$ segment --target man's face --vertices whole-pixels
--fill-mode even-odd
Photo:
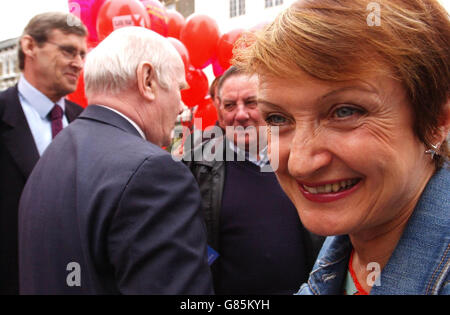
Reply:
[[[76,90],[78,79],[82,70],[87,49],[85,37],[73,34],[66,34],[56,29],[51,31],[47,41],[40,46],[36,44],[33,57],[30,61],[30,65],[33,72],[36,87],[44,94],[51,99],[55,101],[68,94]]]
[[[158,117],[158,122],[159,126],[154,127],[150,138],[146,137],[152,142],[161,146],[168,146],[171,141],[171,133],[174,127],[177,116],[183,111],[180,91],[188,86],[185,79],[185,72],[180,59],[180,65],[176,68],[170,81],[167,90],[158,84],[155,103],[156,107],[156,117]],[[148,123],[155,125],[154,121]]]
[[[220,91],[220,110],[223,124],[227,127],[227,137],[237,145],[244,148],[248,148],[249,144],[256,144],[260,133],[258,127],[266,125],[257,106],[257,87],[258,81],[256,76],[251,77],[243,74],[239,74],[234,76],[229,77],[223,84]],[[233,132],[231,132],[230,127],[233,127]],[[247,132],[242,132],[243,127]]]

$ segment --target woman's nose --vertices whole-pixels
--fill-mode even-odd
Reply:
[[[332,155],[326,146],[326,142],[324,139],[325,135],[320,132],[316,132],[303,128],[301,129],[297,129],[291,143],[288,164],[288,168],[290,175],[298,179],[303,178],[307,178],[330,164],[332,160]]]

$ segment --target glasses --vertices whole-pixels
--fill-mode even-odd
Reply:
[[[82,61],[84,61],[86,56],[86,52],[82,51],[78,51],[78,49],[73,46],[65,45],[61,45],[48,41],[46,42],[53,45],[54,45],[58,48],[63,55],[65,57],[68,59],[74,59],[79,55]]]

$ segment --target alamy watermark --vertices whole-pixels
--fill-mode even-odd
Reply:
[[[79,263],[75,262],[70,262],[66,267],[66,271],[70,271],[69,272],[66,278],[66,282],[67,286],[72,287],[81,287],[81,267]]]
[[[245,155],[236,155],[234,151],[224,147],[223,141],[216,141],[202,147],[194,145],[195,139],[201,139],[204,141],[211,139],[227,138],[234,143],[238,148],[242,148],[242,151],[246,151],[248,156],[257,157],[263,148],[268,147],[270,164],[261,167],[261,172],[272,172],[277,170],[279,165],[279,128],[262,126],[257,127],[251,126],[245,128],[241,126],[226,126],[225,135],[223,131],[219,126],[214,126],[202,131],[197,129],[191,134],[189,128],[185,127],[175,131],[174,138],[181,138],[183,155],[175,154],[181,147],[176,147],[172,148],[172,157],[177,161],[205,161],[209,162],[216,161],[245,161]],[[270,129],[270,137],[267,136]]]
[[[366,11],[370,11],[366,19],[367,25],[371,27],[376,26],[381,26],[381,8],[379,3],[375,2],[371,2],[366,6]]]
[[[81,18],[81,8],[79,4],[75,2],[69,2],[69,12],[72,14],[69,14],[67,18],[67,22],[68,26],[73,27],[73,26],[77,27],[81,25],[82,25]]]
[[[366,281],[367,285],[371,287],[376,286],[380,286],[381,284],[380,276],[381,272],[381,268],[379,263],[375,262],[371,262],[367,265],[366,270],[371,272],[367,275]]]

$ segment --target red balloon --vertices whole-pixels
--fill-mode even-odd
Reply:
[[[88,39],[87,40],[86,44],[87,43],[88,52],[89,51],[96,47],[99,43],[98,41],[92,41]]]
[[[169,36],[168,35],[168,16],[165,8],[159,1],[155,0],[140,0],[145,7],[149,15],[151,22],[150,29],[165,37]]]
[[[175,38],[180,39],[180,34],[182,29],[186,23],[185,19],[179,12],[172,10],[168,10],[166,11],[168,18],[168,37],[172,37]]]
[[[208,92],[209,86],[207,77],[202,70],[193,68],[194,67],[190,66],[186,72],[186,81],[189,85],[189,89],[183,90],[181,92],[181,96],[183,101],[185,105],[189,107],[193,107],[197,105],[204,99]]]
[[[199,69],[203,69],[212,64],[213,61],[215,57],[215,54],[210,58],[203,64],[199,67]]]
[[[76,90],[72,93],[67,95],[67,97],[69,100],[78,104],[84,108],[88,106],[88,103],[85,95],[84,80],[84,73],[85,72],[81,71]]]
[[[196,128],[200,130],[204,130],[207,128],[215,125],[218,119],[216,108],[213,103],[212,98],[208,97],[202,100],[194,114],[194,124]]]
[[[149,15],[142,3],[137,0],[111,0],[105,2],[100,9],[97,20],[97,31],[100,42],[110,34],[110,33],[116,29],[128,26],[139,26],[149,28],[151,24]]]
[[[191,63],[194,67],[199,68],[203,66],[214,56],[219,38],[219,28],[216,22],[211,17],[200,14],[193,14],[187,19],[186,24],[181,31],[180,38],[185,45],[189,53]]]
[[[232,50],[236,41],[237,41],[244,31],[244,29],[236,29],[224,34],[223,34],[219,40],[217,50],[217,58],[221,67],[225,70],[231,66],[230,62],[233,56]]]
[[[182,42],[175,38],[169,37],[167,38],[169,41],[173,46],[174,46],[180,55],[183,61],[185,68],[186,72],[189,68],[190,62],[189,58],[189,54],[186,48]]]

